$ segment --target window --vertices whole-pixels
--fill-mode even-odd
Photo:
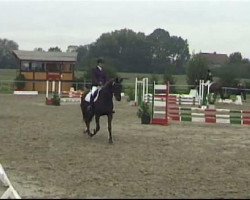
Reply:
[[[31,67],[30,63],[26,61],[22,61],[21,64],[21,71],[31,71]]]
[[[62,72],[71,72],[72,70],[72,64],[64,64],[60,67],[62,68]]]
[[[47,63],[46,66],[48,72],[59,72],[60,70],[60,64],[56,63]]]
[[[43,65],[44,66],[42,62],[32,62],[32,70],[38,72],[44,71]]]

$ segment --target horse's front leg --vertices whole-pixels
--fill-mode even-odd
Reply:
[[[112,144],[113,143],[112,136],[112,122],[113,114],[109,114],[108,117],[108,124],[109,138],[109,143]]]
[[[94,133],[91,135],[94,136],[100,129],[100,116],[98,115],[95,116],[96,128],[94,129]]]

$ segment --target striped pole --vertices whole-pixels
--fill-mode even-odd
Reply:
[[[151,123],[153,124],[164,125],[168,125],[168,104],[167,100],[168,98],[169,84],[163,85],[156,85],[154,81],[153,89],[154,88],[153,94],[152,109],[152,119]]]
[[[250,125],[250,111],[237,110],[221,109],[211,109],[191,108],[180,107],[178,108],[169,108],[168,112],[171,120],[176,121],[182,122],[183,121],[195,122],[208,123],[229,124],[231,124]]]

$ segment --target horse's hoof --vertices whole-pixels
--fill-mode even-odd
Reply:
[[[109,144],[113,144],[113,140],[111,139],[109,139]]]
[[[87,131],[86,134],[91,137],[92,137],[92,133],[89,131]]]

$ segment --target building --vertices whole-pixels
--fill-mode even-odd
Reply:
[[[201,57],[206,59],[208,63],[209,66],[212,67],[220,67],[225,64],[229,62],[229,56],[228,58],[227,54],[219,54],[215,52],[213,53],[199,53],[199,54]]]
[[[75,80],[75,76],[74,71],[77,58],[77,53],[73,52],[51,52],[33,51],[13,50],[13,53],[16,58],[19,65],[20,73],[24,75],[24,76],[27,81],[24,90],[31,91],[46,92],[46,81],[51,74],[55,74],[59,76],[62,83],[61,88],[62,91],[69,91],[70,87],[72,87],[73,81]]]

